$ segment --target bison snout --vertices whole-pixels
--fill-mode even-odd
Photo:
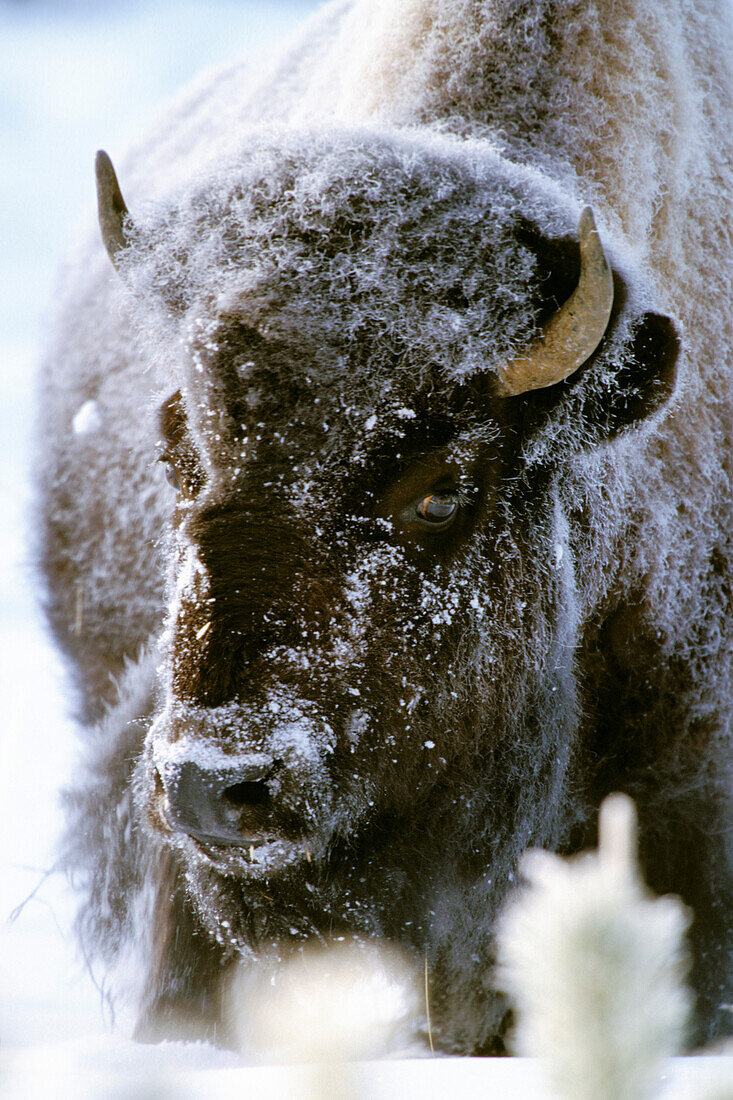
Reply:
[[[195,760],[182,760],[164,769],[161,779],[166,796],[165,814],[171,827],[204,842],[218,845],[247,847],[267,831],[271,810],[271,795],[268,783],[276,774],[277,766],[273,758],[267,754],[257,753],[232,758],[231,766],[207,768]]]

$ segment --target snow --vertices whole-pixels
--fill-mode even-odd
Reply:
[[[98,430],[102,425],[102,420],[97,402],[90,400],[83,403],[75,415],[72,421],[72,429],[75,435],[84,435]]]
[[[551,1100],[552,1095],[543,1079],[540,1066],[531,1059],[403,1059],[329,1067],[330,1077],[319,1067],[297,1065],[251,1067],[244,1070],[220,1064],[226,1059],[207,1050],[208,1065],[199,1065],[200,1049],[176,1043],[136,1050],[136,1063],[131,1064],[127,1046],[109,1035],[91,1042],[43,1048],[1,1059],[4,1100],[30,1100],[48,1096],[48,1081],[54,1081],[53,1100],[132,1100],[141,1096],[176,1097],[182,1100],[218,1100],[225,1096],[255,1096],[260,1100],[297,1100],[314,1097],[350,1095],[378,1100],[442,1100],[447,1095],[460,1096],[462,1100],[481,1100],[489,1095],[527,1100]],[[729,1097],[733,1063],[732,1057],[672,1059],[659,1079],[665,1100],[698,1100],[702,1095]],[[323,1083],[333,1084],[339,1077],[350,1085],[352,1092],[321,1091]]]

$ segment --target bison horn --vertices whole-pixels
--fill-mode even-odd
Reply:
[[[549,321],[537,341],[525,354],[503,364],[499,370],[499,389],[502,396],[515,396],[531,390],[549,387],[567,378],[583,364],[597,348],[607,328],[613,301],[613,278],[598,235],[591,209],[586,207],[581,213],[578,230],[581,264],[580,279],[573,294]]]
[[[119,266],[119,254],[128,244],[124,223],[129,216],[127,208],[121,192],[113,164],[106,152],[101,150],[97,152],[95,161],[99,222],[102,238],[111,261],[116,268]]]

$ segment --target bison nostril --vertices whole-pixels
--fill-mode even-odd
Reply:
[[[190,758],[170,766],[163,778],[162,818],[174,829],[209,843],[239,846],[247,846],[265,828],[270,812],[270,794],[267,783],[276,770],[275,761],[265,754],[251,754],[247,756],[228,758],[225,766],[209,768]]]
[[[231,805],[242,809],[250,807],[266,807],[270,800],[270,791],[264,781],[244,781],[225,788],[223,795],[224,799]]]

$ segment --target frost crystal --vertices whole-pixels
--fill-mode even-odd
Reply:
[[[82,404],[74,416],[72,422],[72,430],[76,436],[83,436],[99,430],[102,425],[102,420],[97,403],[95,400],[88,400]]]

